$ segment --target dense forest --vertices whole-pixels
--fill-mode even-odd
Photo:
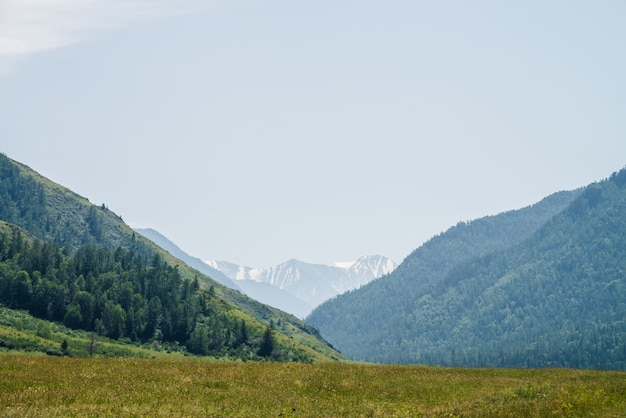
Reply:
[[[259,355],[280,357],[280,353],[274,347],[271,332],[264,337],[252,334],[245,321],[232,314],[215,296],[211,289],[206,292],[200,291],[198,281],[181,278],[178,269],[167,264],[157,255],[148,262],[136,254],[120,247],[114,251],[88,244],[69,256],[54,243],[46,243],[36,239],[26,239],[18,228],[4,224],[0,236],[0,302],[11,308],[28,310],[34,316],[60,322],[71,328],[93,331],[113,339],[126,338],[132,341],[183,345],[192,353],[203,355],[226,356],[253,359]],[[273,349],[267,349],[268,343]]]
[[[365,321],[356,321],[355,317],[342,324],[340,333],[328,319],[329,315],[371,302],[357,291],[319,308],[310,318],[326,337],[352,358],[379,362],[418,363],[446,365],[538,367],[549,366],[624,369],[626,365],[626,242],[626,169],[604,181],[588,186],[568,205],[515,245],[454,263],[449,262],[448,252],[439,253],[439,262],[445,274],[433,275],[429,284],[415,290],[403,288],[411,296],[387,302],[398,307],[385,328],[372,327]],[[356,328],[366,339],[349,341],[350,351],[344,349],[344,340],[338,341],[333,336],[340,337]],[[415,268],[414,280],[422,279]],[[461,227],[472,228],[476,222]],[[380,315],[385,315],[385,308],[381,308]],[[405,265],[404,272],[412,270]]]
[[[384,362],[393,349],[385,349],[381,352],[381,347],[388,347],[389,342],[382,338],[383,333],[394,333],[407,314],[413,312],[417,298],[432,285],[443,278],[458,264],[473,258],[508,248],[526,239],[549,219],[568,206],[580,191],[556,193],[531,206],[467,222],[461,222],[429,240],[410,254],[392,273],[361,288],[341,295],[324,303],[312,312],[307,321],[319,329],[323,336],[350,358],[374,360]],[[409,333],[416,330],[409,324],[405,331]]]
[[[93,205],[86,199],[42,177],[27,167],[0,154],[0,303],[10,308],[27,310],[35,316],[109,337],[139,344],[167,345],[174,349],[202,355],[225,356],[246,359],[268,358],[291,361],[309,361],[330,357],[336,359],[342,357],[320,338],[316,330],[290,315],[255,301],[191,268],[128,227],[121,218],[104,205]]]

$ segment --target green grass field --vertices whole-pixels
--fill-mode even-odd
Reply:
[[[384,366],[343,363],[326,363],[311,365],[288,363],[239,363],[210,361],[198,358],[156,359],[121,358],[66,358],[19,354],[0,354],[0,417],[130,416],[137,417],[173,416],[276,417],[343,416],[356,417],[381,416],[470,416],[474,417],[539,416],[626,416],[626,373],[618,372],[553,369],[531,370],[507,369],[464,369],[409,366]]]

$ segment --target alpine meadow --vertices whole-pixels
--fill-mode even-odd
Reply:
[[[288,417],[469,418],[626,417],[626,1],[532,1],[53,0],[0,0],[0,418],[79,417]]]

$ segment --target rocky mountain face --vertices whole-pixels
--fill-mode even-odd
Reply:
[[[253,268],[222,261],[209,260],[204,262],[209,266],[219,271],[231,279],[251,297],[263,302],[287,311],[299,317],[304,317],[315,307],[325,301],[345,292],[356,289],[374,280],[392,272],[397,266],[395,262],[383,256],[364,256],[353,262],[334,263],[333,265],[313,264],[293,259],[275,266],[264,268]]]

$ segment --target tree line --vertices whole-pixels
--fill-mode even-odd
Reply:
[[[184,346],[188,352],[201,355],[230,356],[248,359],[276,356],[272,329],[269,325],[265,332],[249,326],[246,321],[231,313],[227,306],[215,295],[213,287],[206,291],[200,289],[198,279],[183,278],[176,267],[169,265],[158,253],[148,259],[130,250],[119,247],[113,250],[89,244],[81,247],[71,254],[54,243],[26,236],[19,228],[5,224],[0,235],[0,302],[11,308],[27,310],[36,317],[61,322],[68,327],[90,331],[114,339],[125,339],[139,343],[169,343]]]

